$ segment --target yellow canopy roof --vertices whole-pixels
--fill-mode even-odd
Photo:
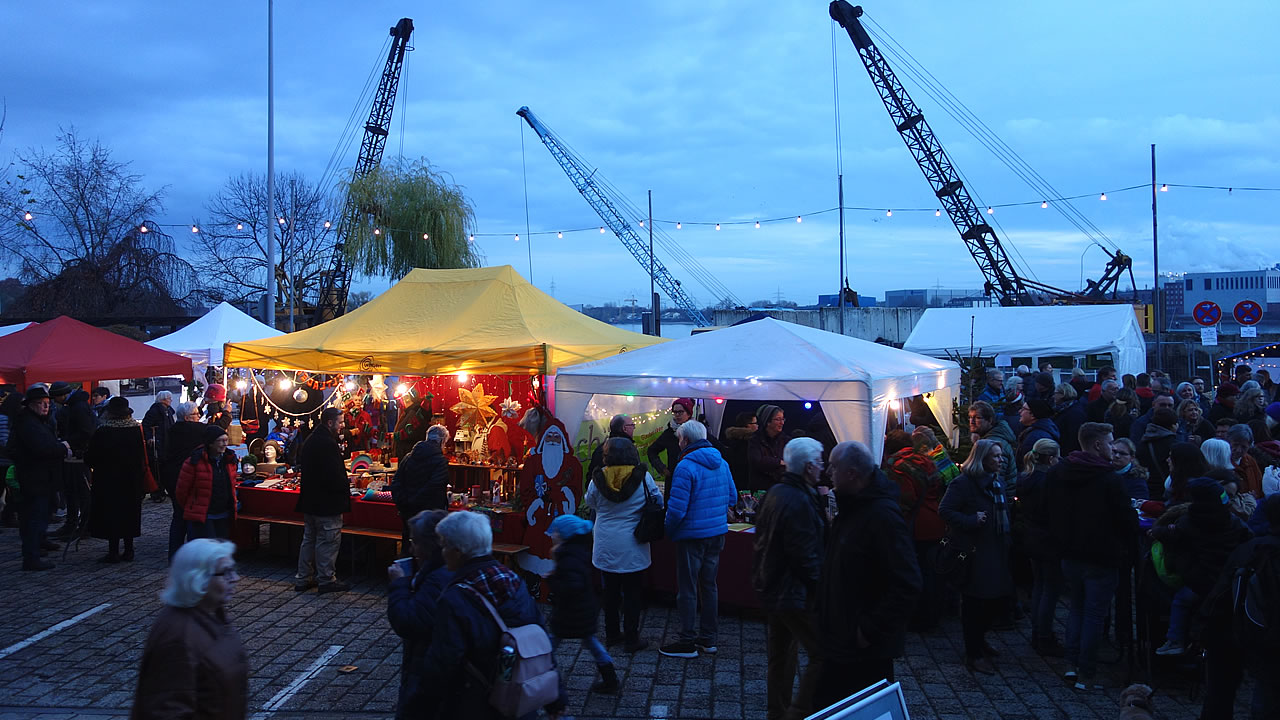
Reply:
[[[226,366],[303,370],[324,373],[372,373],[430,375],[462,371],[499,374],[553,374],[558,367],[605,358],[628,350],[660,343],[666,340],[619,329],[572,310],[530,284],[510,266],[471,269],[441,270],[415,269],[380,296],[344,316],[298,332],[250,342],[226,343],[224,353]]]

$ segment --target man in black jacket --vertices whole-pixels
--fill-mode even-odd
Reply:
[[[809,716],[820,670],[816,635],[810,610],[821,577],[823,553],[827,528],[826,501],[815,489],[823,468],[821,443],[811,438],[796,438],[783,448],[787,470],[780,481],[768,490],[757,516],[752,575],[753,584],[766,612],[768,630],[767,717],[771,720]],[[799,647],[803,647],[810,661],[801,678],[798,692],[793,699],[792,686],[796,675]]]
[[[629,440],[633,439],[635,425],[634,421],[629,415],[619,414],[612,417],[608,427],[609,431],[608,438],[625,438]],[[604,467],[604,442],[602,442],[594,449],[584,478],[593,478],[596,470]]]
[[[87,531],[90,508],[89,467],[82,461],[90,439],[98,424],[98,420],[90,406],[88,393],[80,389],[70,393],[64,406],[56,411],[58,435],[70,445],[71,454],[64,462],[62,473],[63,491],[66,504],[66,523],[51,535],[56,538],[72,538],[80,531]],[[55,383],[51,388],[51,397],[62,391],[62,387],[71,388],[65,383]]]
[[[922,584],[912,537],[897,503],[898,490],[877,467],[869,450],[860,443],[845,441],[834,447],[829,459],[839,513],[832,525],[817,602],[817,626],[822,667],[815,708],[829,705],[883,679],[894,680],[893,658],[903,655],[907,622],[912,615]]]
[[[29,571],[46,570],[54,567],[52,563],[41,559],[41,549],[55,550],[58,546],[46,540],[50,499],[61,483],[63,461],[71,450],[67,443],[59,441],[48,421],[51,403],[49,393],[41,386],[35,386],[26,391],[23,407],[12,419],[7,447],[12,460],[21,495],[20,530],[23,561],[22,569]]]
[[[404,557],[412,557],[410,536],[408,522],[421,511],[428,510],[447,510],[447,488],[450,478],[448,461],[441,450],[450,433],[444,425],[433,425],[428,429],[424,440],[415,444],[409,455],[400,461],[390,487],[391,492],[403,525],[402,552]]]
[[[321,412],[320,424],[307,440],[300,452],[300,496],[295,510],[304,514],[305,524],[294,590],[304,591],[318,584],[320,593],[348,590],[348,586],[336,579],[335,565],[340,545],[342,514],[351,510],[350,485],[338,441],[343,426],[342,409],[330,407]]]
[[[1074,451],[1051,469],[1046,477],[1040,516],[1051,517],[1050,535],[1062,558],[1062,565],[1070,606],[1065,635],[1066,660],[1071,666],[1065,677],[1075,682],[1076,690],[1097,689],[1095,683],[1098,646],[1107,614],[1118,583],[1119,570],[1127,556],[1136,553],[1137,518],[1121,478],[1115,473],[1112,463],[1112,425],[1090,422],[1082,425],[1078,433],[1081,450]]]

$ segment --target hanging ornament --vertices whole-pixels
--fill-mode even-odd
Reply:
[[[374,399],[383,402],[387,402],[387,387],[383,375],[375,374],[370,381],[370,392]]]
[[[486,427],[489,419],[498,416],[491,406],[497,395],[486,395],[483,384],[478,382],[473,389],[459,388],[459,402],[449,409],[459,416],[459,426],[466,427]]]
[[[298,387],[293,394],[293,399],[299,403],[303,403],[307,401],[309,394],[306,388]]]

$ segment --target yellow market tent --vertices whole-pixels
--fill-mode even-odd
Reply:
[[[441,270],[415,269],[380,296],[340,318],[290,334],[248,342],[226,343],[224,353],[226,366],[334,373],[367,373],[433,375],[462,371],[493,374],[554,374],[559,367],[606,358],[625,351],[660,343],[664,339],[622,330],[574,311],[530,284],[510,266],[471,269]]]

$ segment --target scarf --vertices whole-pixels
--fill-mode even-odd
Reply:
[[[1010,533],[1010,521],[1005,493],[1001,482],[997,476],[993,475],[990,483],[985,490],[988,497],[993,501],[993,518],[997,535],[1006,536]]]

